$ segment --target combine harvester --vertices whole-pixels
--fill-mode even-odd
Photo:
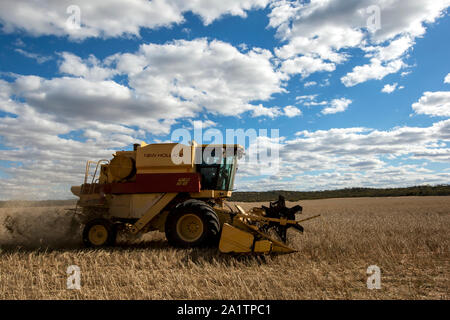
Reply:
[[[282,197],[268,207],[254,208],[248,212],[237,206],[235,212],[225,201],[231,196],[238,160],[243,154],[243,148],[239,145],[199,145],[193,142],[190,146],[173,143],[161,144],[136,144],[133,151],[117,151],[111,160],[87,161],[84,182],[81,186],[75,186],[71,188],[72,193],[79,197],[75,211],[79,214],[84,225],[83,241],[86,246],[95,247],[114,246],[118,230],[132,235],[158,230],[164,232],[169,243],[173,246],[181,248],[215,246],[223,253],[291,253],[297,251],[286,245],[286,231],[290,226],[303,233],[303,228],[299,223],[313,218],[295,221],[295,213],[301,213],[302,206],[287,208]]]

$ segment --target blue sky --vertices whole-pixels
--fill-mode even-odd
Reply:
[[[447,184],[450,179],[450,44],[448,40],[450,0],[395,0],[389,3],[377,0],[323,0],[301,1],[274,0],[196,1],[164,0],[106,1],[67,1],[36,0],[32,1],[3,1],[0,6],[0,198],[61,199],[70,198],[70,186],[80,184],[85,160],[109,157],[116,150],[129,149],[135,141],[169,141],[174,130],[181,128],[192,130],[194,124],[203,124],[204,130],[217,129],[224,133],[228,129],[279,129],[280,139],[259,137],[255,143],[274,148],[279,154],[280,166],[277,172],[266,174],[259,169],[266,164],[242,161],[235,186],[237,190],[318,190],[351,187],[390,187],[429,184]]]

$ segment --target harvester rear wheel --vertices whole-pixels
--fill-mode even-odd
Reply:
[[[191,199],[184,202],[176,206],[174,210],[168,214],[165,226],[165,231],[167,239],[172,246],[185,248],[194,247],[217,246],[220,235],[220,223],[216,213],[211,206],[204,202],[203,201]]]
[[[85,226],[83,232],[83,240],[84,244],[88,247],[99,247],[110,246],[114,245],[116,239],[117,233],[117,228],[113,223],[105,219],[100,218],[89,221]]]

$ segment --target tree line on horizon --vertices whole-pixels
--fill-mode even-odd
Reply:
[[[313,191],[287,191],[279,190],[256,192],[233,192],[232,196],[228,201],[241,202],[265,202],[277,200],[280,195],[285,197],[286,201],[314,200],[316,199],[339,198],[366,197],[390,197],[413,196],[450,196],[450,185],[438,185],[436,186],[417,186],[401,188],[349,188],[333,190]],[[12,200],[0,201],[0,208],[11,207],[34,207],[67,206],[76,205],[77,199],[70,199],[66,200],[41,200],[37,201],[17,200]]]
[[[288,191],[278,190],[258,192],[234,192],[230,200],[230,201],[243,202],[264,202],[277,200],[279,195],[284,196],[287,201],[295,201],[334,198],[370,197],[389,197],[412,196],[446,196],[450,195],[450,185],[439,185],[435,186],[418,186],[399,188],[349,188],[333,190],[313,191]]]

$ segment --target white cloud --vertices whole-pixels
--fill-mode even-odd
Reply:
[[[305,88],[315,86],[317,85],[317,82],[313,81],[311,81],[304,83],[304,86]]]
[[[220,0],[193,0],[189,1],[181,0],[175,0],[172,2],[176,3],[183,12],[187,11],[191,11],[201,17],[205,25],[211,24],[215,20],[219,19],[222,15],[228,15],[239,16],[244,18],[247,17],[246,11],[265,8],[269,2],[269,0],[230,0],[226,1]]]
[[[344,98],[340,98],[342,99],[335,99],[331,101],[331,106],[323,109],[321,113],[326,115],[329,114],[333,114],[341,112],[344,112],[352,102],[352,100]]]
[[[301,103],[305,106],[324,106],[329,104],[329,102],[327,101],[317,101],[314,99],[311,100],[302,102],[304,103]]]
[[[183,17],[179,8],[172,3],[161,0],[146,1],[142,0],[132,0],[125,3],[119,0],[103,1],[96,1],[80,0],[75,3],[70,0],[53,0],[33,1],[20,0],[16,1],[0,1],[0,18],[5,32],[14,32],[18,30],[23,30],[32,35],[39,36],[44,35],[69,36],[74,39],[83,39],[87,37],[115,37],[125,35],[139,35],[139,28],[156,28],[182,22]],[[72,28],[67,22],[72,13],[67,11],[68,7],[75,4],[80,8],[80,16],[81,28]]]
[[[381,0],[349,0],[345,1],[327,0],[313,0],[308,3],[298,2],[288,2],[284,0],[276,1],[272,5],[275,10],[269,15],[270,21],[270,26],[278,28],[279,35],[284,38],[290,38],[301,35],[311,38],[320,30],[333,26],[342,30],[363,30],[368,28],[367,22],[371,15],[367,13],[367,8],[374,5],[379,6],[381,13],[381,28],[369,36],[376,42],[380,43],[394,38],[400,34],[408,34],[414,37],[423,35],[426,31],[424,24],[433,22],[442,15],[444,9],[450,4],[449,0],[412,0],[408,1],[396,0],[387,1]]]
[[[403,72],[400,74],[402,78],[403,77],[407,76],[412,73],[410,72],[412,71],[406,71],[404,72]]]
[[[181,40],[163,45],[150,44],[141,46],[140,50],[133,56],[139,63],[133,66],[133,74],[129,74],[129,84],[134,88],[137,95],[150,98],[155,95],[163,95],[188,101],[211,112],[226,115],[237,115],[258,108],[249,104],[253,100],[269,100],[273,94],[285,92],[282,83],[285,76],[280,72],[274,71],[274,66],[271,61],[272,55],[269,51],[255,48],[243,54],[237,49],[229,44],[219,41],[208,41],[204,38],[191,41],[185,41]],[[120,72],[122,55],[117,55],[115,58]],[[125,57],[129,60],[129,55]]]
[[[287,106],[284,108],[284,112],[287,117],[292,118],[298,116],[300,116],[302,114],[301,110],[293,106]]]
[[[450,120],[445,120],[434,124],[430,127],[421,128],[417,127],[400,127],[386,131],[364,128],[352,128],[321,130],[313,132],[307,131],[301,131],[297,133],[298,138],[289,142],[286,151],[289,159],[293,160],[298,159],[305,154],[315,152],[319,155],[340,157],[347,156],[354,156],[358,158],[369,156],[392,155],[396,157],[404,156],[409,154],[413,157],[446,162],[450,161],[450,157],[440,156],[434,159],[432,155],[435,150],[445,150],[448,155],[450,155],[450,150],[444,146],[437,148],[435,144],[440,141],[448,141],[450,138]],[[325,164],[322,168],[327,168]]]
[[[251,104],[252,101],[262,101],[269,100],[273,94],[284,92],[283,83],[285,77],[281,72],[275,71],[271,60],[272,56],[269,51],[256,48],[244,53],[227,43],[202,39],[190,41],[180,40],[161,45],[157,44],[142,45],[136,53],[118,54],[108,57],[101,61],[92,56],[84,60],[70,53],[61,53],[60,72],[71,76],[49,79],[32,76],[19,76],[13,84],[14,94],[25,99],[29,105],[44,113],[52,114],[58,120],[66,123],[75,119],[79,121],[91,120],[110,123],[132,125],[147,129],[153,133],[167,132],[174,121],[184,117],[193,117],[202,110],[214,114],[236,116],[248,111],[253,111],[255,115],[277,116],[277,110]],[[110,79],[116,74],[127,78],[127,87]],[[127,112],[122,112],[126,106]]]
[[[275,28],[282,28],[286,33],[288,30],[287,25],[290,20],[294,18],[297,14],[301,7],[298,2],[296,2],[285,0],[280,0],[278,1],[272,1],[270,5],[271,7],[271,11],[269,15],[270,20],[269,21],[269,26]]]
[[[367,57],[371,58],[375,57],[377,59],[381,61],[390,61],[395,60],[400,58],[414,45],[414,41],[408,36],[404,36],[396,40],[391,41],[388,45],[384,47],[382,46],[378,46],[363,48],[364,51],[368,52]]]
[[[20,199],[58,199],[70,197],[70,185],[81,183],[83,176],[83,168],[86,160],[93,159],[109,158],[115,150],[142,139],[142,133],[120,125],[107,125],[93,121],[82,122],[73,121],[67,124],[56,121],[50,115],[42,114],[25,104],[17,103],[15,117],[9,116],[0,118],[0,136],[2,136],[2,144],[8,149],[0,150],[0,159],[8,161],[10,165],[1,170],[6,176],[0,180],[1,191],[0,198],[7,199],[13,198]],[[79,141],[64,136],[83,128],[89,128],[82,133],[86,141]],[[4,106],[2,100],[0,106]]]
[[[445,120],[428,127],[398,127],[386,131],[367,128],[335,128],[327,130],[310,131],[306,130],[297,132],[296,138],[288,140],[282,138],[275,144],[280,156],[280,170],[276,178],[253,179],[257,172],[257,166],[244,164],[239,171],[237,187],[247,190],[315,190],[364,186],[375,187],[391,187],[408,186],[422,184],[446,184],[450,176],[449,172],[437,172],[427,168],[425,164],[402,164],[391,160],[424,160],[434,163],[450,163],[450,150],[444,142],[450,142],[450,120]],[[297,182],[302,181],[301,186]]]
[[[356,85],[373,79],[380,80],[386,76],[393,73],[397,73],[401,68],[405,66],[404,62],[400,60],[395,60],[385,64],[381,61],[375,58],[372,58],[371,63],[361,66],[356,66],[353,71],[349,73],[345,76],[341,78],[342,83],[347,87],[351,87]]]
[[[289,75],[296,74],[301,74],[303,78],[308,77],[311,73],[326,71],[330,72],[335,70],[335,65],[332,63],[327,63],[320,59],[314,58],[307,56],[302,56],[300,57],[296,57],[292,59],[286,60],[282,63],[281,71]]]
[[[219,126],[219,124],[213,121],[208,119],[204,120],[192,120],[192,119],[188,121],[192,124],[192,128],[203,128],[203,129],[211,127],[215,127]]]
[[[300,96],[296,97],[296,102],[308,107],[313,106],[323,106],[328,104],[328,102],[326,101],[317,101],[317,99],[318,95],[316,94],[312,95],[308,95]]]
[[[383,188],[408,187],[416,185],[429,185],[446,184],[446,181],[450,178],[450,174],[446,173],[428,172],[430,170],[418,165],[390,165],[383,163],[383,166],[374,167],[379,163],[376,161],[361,162],[363,163],[372,166],[365,170],[363,166],[361,171],[356,171],[359,167],[337,170],[330,172],[322,171],[318,173],[311,174],[306,172],[301,173],[293,171],[286,175],[287,170],[283,168],[280,174],[275,177],[256,179],[249,179],[237,177],[237,187],[239,191],[252,191],[285,190],[312,191],[339,189],[360,187]]]
[[[330,79],[328,78],[324,80],[323,81],[320,85],[320,87],[326,87],[330,86]]]
[[[344,54],[337,52],[342,49],[357,46],[362,41],[362,34],[361,32],[349,29],[343,29],[328,27],[324,27],[314,30],[314,36],[310,38],[305,36],[300,35],[292,38],[287,45],[284,46],[275,50],[277,56],[283,59],[289,59],[301,54],[302,55],[318,57],[323,60],[328,60],[334,63],[341,63],[345,61],[347,56]]]
[[[445,77],[444,82],[445,83],[449,83],[450,85],[450,73]]]
[[[317,98],[318,94],[314,94],[312,95],[308,95],[298,96],[296,97],[296,101],[314,100]]]
[[[22,39],[18,38],[13,42],[14,47],[15,46],[20,47],[26,47],[26,45],[23,41]]]
[[[84,61],[79,57],[71,53],[67,52],[63,52],[61,55],[62,59],[63,59],[59,66],[59,72],[74,76],[81,77],[91,80],[102,80],[109,79],[115,75],[118,71],[105,67],[101,66],[100,62],[94,55],[90,55],[88,59]]]
[[[318,95],[317,94],[313,95],[298,96],[296,99],[297,103],[301,104],[308,107],[314,107],[319,106],[326,107],[320,112],[325,115],[329,114],[333,114],[346,111],[349,106],[352,102],[352,100],[345,98],[334,99],[330,101],[325,100],[321,101],[317,100]]]
[[[271,5],[272,10],[269,16],[269,26],[277,29],[277,34],[282,40],[286,40],[287,44],[274,51],[279,58],[291,60],[305,56],[321,60],[322,64],[331,63],[335,65],[345,62],[351,56],[348,49],[359,48],[365,51],[367,57],[371,59],[370,65],[356,66],[352,72],[342,78],[343,83],[347,86],[353,86],[372,79],[380,80],[389,74],[398,72],[407,65],[403,60],[415,43],[415,38],[425,35],[427,25],[436,21],[450,4],[450,0],[412,0],[408,1],[398,0],[348,0],[344,1],[332,0],[311,0],[310,2],[298,1],[274,0]],[[380,8],[381,20],[380,29],[370,33],[367,22],[371,16],[366,11],[371,5]]]
[[[274,118],[280,116],[282,113],[278,107],[274,107],[268,108],[260,104],[261,105],[258,105],[253,108],[252,115],[254,117],[265,117]]]
[[[395,83],[391,85],[390,84],[386,84],[381,91],[384,93],[388,93],[388,94],[392,93],[397,89],[398,83]]]
[[[190,11],[200,16],[205,24],[209,24],[225,15],[229,15],[245,17],[248,10],[265,8],[269,0],[234,0],[230,1],[212,0],[195,0],[191,1],[173,0],[130,0],[125,2],[121,0],[96,1],[84,0],[73,1],[69,0],[42,0],[38,1],[17,0],[13,1],[0,1],[0,21],[5,32],[25,31],[30,34],[36,36],[46,35],[67,36],[73,39],[84,39],[88,37],[115,37],[127,35],[139,36],[141,27],[153,29],[160,27],[169,27],[174,24],[181,24],[184,20],[183,13]],[[72,5],[80,7],[80,28],[73,28],[67,22],[73,13],[67,9]]]
[[[418,102],[414,103],[412,107],[416,114],[423,114],[433,116],[446,117],[450,117],[450,91],[444,91],[442,92],[425,92]]]
[[[404,88],[404,86],[399,86],[398,83],[394,83],[392,84],[386,84],[381,91],[381,92],[390,94],[397,90],[405,89]]]
[[[47,56],[41,55],[34,53],[26,51],[20,48],[17,48],[13,51],[15,51],[26,57],[34,60],[39,64],[45,63],[46,62],[52,59],[52,57],[51,56]]]

